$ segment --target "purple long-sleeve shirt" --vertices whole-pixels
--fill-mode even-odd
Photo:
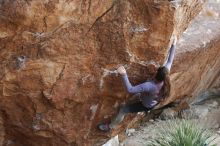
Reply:
[[[140,97],[143,105],[147,108],[151,108],[153,107],[158,103],[156,99],[160,98],[159,95],[160,90],[162,87],[164,83],[165,82],[159,82],[159,83],[154,81],[150,81],[134,86],[132,86],[128,78],[127,74],[126,74],[122,76],[123,81],[128,92],[131,93],[141,93],[141,95]],[[175,51],[175,45],[172,45],[169,51],[169,55],[165,63],[164,64],[165,67],[170,71],[174,57]]]

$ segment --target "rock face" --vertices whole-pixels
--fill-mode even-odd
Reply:
[[[199,94],[209,89],[219,89],[220,85],[220,40],[219,42],[220,36],[220,25],[219,27],[220,19],[220,12],[219,14],[220,6],[220,1],[214,1],[210,0],[205,6],[203,10],[199,16],[193,21],[189,27],[184,33],[178,43],[178,47],[177,54],[174,67],[172,71],[171,78],[173,86],[172,95],[167,102],[171,101],[178,98],[195,97]]]
[[[189,23],[200,11],[204,2],[200,0],[164,1],[150,0],[98,0],[94,1],[88,0],[68,0],[64,1],[54,0],[40,0],[36,1],[28,0],[19,0],[9,1],[0,1],[0,97],[1,121],[4,133],[1,137],[6,138],[0,141],[3,145],[58,146],[93,145],[99,141],[106,138],[106,134],[101,133],[96,130],[96,125],[105,118],[109,118],[117,112],[118,105],[125,101],[128,97],[115,70],[120,65],[125,65],[132,83],[136,84],[153,77],[157,67],[162,64],[167,53],[171,35],[175,33],[179,35],[186,29]],[[219,69],[219,45],[217,41],[210,38],[206,40],[213,40],[212,44],[217,44],[212,46],[208,44],[204,49],[198,49],[202,46],[196,46],[194,51],[188,51],[189,46],[181,46],[177,51],[177,55],[171,77],[173,84],[172,95],[166,102],[189,95],[193,95],[217,84],[219,80],[215,82]],[[187,45],[187,40],[180,40]],[[196,38],[193,44],[198,44]]]

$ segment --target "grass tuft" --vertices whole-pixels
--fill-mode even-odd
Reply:
[[[158,129],[155,137],[147,143],[147,146],[217,146],[215,145],[210,145],[210,144],[215,138],[214,139],[214,134],[206,129],[202,126],[198,124],[194,121],[190,120],[179,119],[175,119],[173,120],[167,121],[166,123],[162,125],[158,125],[157,128]]]

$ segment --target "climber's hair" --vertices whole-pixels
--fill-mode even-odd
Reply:
[[[163,66],[161,67],[159,67],[156,74],[155,79],[160,82],[164,81],[166,78],[167,75],[168,77],[169,72],[167,68]]]
[[[160,67],[159,67],[156,74],[155,79],[160,82],[162,82],[163,80],[164,84],[160,92],[161,99],[160,97],[161,101],[162,100],[168,97],[169,97],[170,93],[171,83],[170,85],[169,70],[164,66]]]

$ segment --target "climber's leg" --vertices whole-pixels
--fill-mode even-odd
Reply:
[[[137,103],[127,104],[125,105],[120,107],[119,112],[116,116],[112,121],[110,124],[104,123],[106,124],[100,124],[98,128],[103,131],[110,131],[108,130],[112,129],[118,124],[123,121],[124,117],[127,113],[135,113],[143,111],[147,111],[147,108],[143,106],[144,105],[140,102],[135,102]]]

